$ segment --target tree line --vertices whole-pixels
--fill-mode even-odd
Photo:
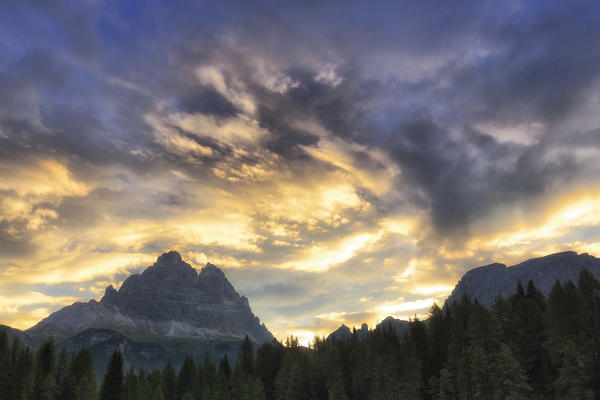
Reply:
[[[547,298],[529,282],[526,288],[519,284],[515,294],[505,299],[499,297],[489,309],[466,297],[442,309],[434,304],[426,320],[412,319],[406,332],[400,336],[390,327],[380,326],[361,339],[354,331],[349,339],[326,339],[317,337],[309,348],[299,347],[297,339],[290,337],[283,343],[275,341],[264,344],[255,350],[247,336],[242,344],[238,363],[232,366],[226,355],[215,365],[208,357],[198,362],[188,357],[177,372],[170,362],[161,370],[148,371],[125,367],[120,349],[114,351],[101,382],[97,386],[92,356],[86,348],[70,355],[64,348],[57,352],[51,339],[34,351],[15,340],[9,344],[6,332],[0,333],[0,399],[55,400],[355,400],[420,399],[428,400],[527,399],[600,399],[600,282],[584,269],[577,282],[555,283]]]

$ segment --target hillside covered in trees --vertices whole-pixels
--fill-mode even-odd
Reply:
[[[475,399],[600,399],[600,282],[584,269],[576,283],[555,284],[547,298],[530,282],[525,288],[519,284],[516,294],[506,299],[498,298],[489,309],[465,297],[441,309],[434,304],[426,321],[413,319],[407,332],[401,337],[382,326],[361,339],[356,333],[348,340],[326,340],[316,337],[310,349],[300,347],[293,337],[283,343],[272,341],[255,350],[248,338],[243,343],[239,363],[232,367],[226,356],[216,365],[208,359],[200,360],[187,359],[177,372],[169,362],[162,370],[138,371],[125,367],[119,349],[115,350],[101,383],[96,382],[92,356],[84,349],[72,354],[56,348],[52,340],[48,340],[36,352],[16,341],[9,343],[5,332],[0,333],[0,399],[129,400],[195,400],[298,400]]]

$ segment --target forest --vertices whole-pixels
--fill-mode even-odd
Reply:
[[[57,348],[51,338],[35,351],[15,341],[9,343],[6,332],[0,333],[0,399],[90,400],[303,400],[424,399],[428,400],[521,399],[600,399],[600,283],[590,272],[583,270],[577,282],[556,283],[546,298],[531,282],[525,287],[519,284],[514,295],[505,299],[498,297],[492,307],[487,308],[466,298],[442,308],[434,304],[427,319],[412,318],[407,331],[401,337],[389,327],[380,326],[370,331],[368,337],[359,340],[355,332],[349,340],[315,338],[309,349],[298,345],[297,339],[290,337],[284,343],[273,341],[254,349],[247,337],[243,342],[238,362],[232,365],[226,356],[216,364],[207,358],[203,360],[186,359],[177,372],[170,362],[161,370],[144,371],[125,367],[119,349],[115,350],[101,382],[97,383],[91,353],[84,349],[72,354]]]

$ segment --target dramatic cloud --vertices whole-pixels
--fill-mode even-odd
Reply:
[[[212,3],[82,1],[77,3],[58,1],[4,1],[0,10],[0,322],[24,328],[71,300],[101,297],[106,284],[119,285],[126,276],[150,264],[163,250],[176,249],[198,268],[208,261],[221,265],[236,288],[250,298],[253,309],[280,338],[291,332],[306,341],[341,324],[375,323],[390,314],[401,317],[425,314],[433,301],[442,302],[463,271],[495,260],[509,264],[532,256],[568,249],[600,255],[600,130],[600,50],[593,39],[600,34],[600,8],[588,2],[553,3],[464,1],[450,6],[431,1],[387,2],[259,2],[227,1]]]

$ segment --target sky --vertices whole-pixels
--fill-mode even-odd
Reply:
[[[24,329],[66,304],[101,297],[107,284],[120,285],[127,276],[152,264],[161,253],[173,249],[198,270],[209,261],[221,267],[238,292],[248,297],[253,310],[280,339],[291,333],[304,341],[341,325],[375,324],[388,315],[404,318],[425,314],[435,300],[440,305],[465,271],[494,261],[511,265],[532,257],[568,250],[600,256],[600,11],[600,4],[590,1],[286,1],[46,1],[4,0],[0,6],[0,323]]]

